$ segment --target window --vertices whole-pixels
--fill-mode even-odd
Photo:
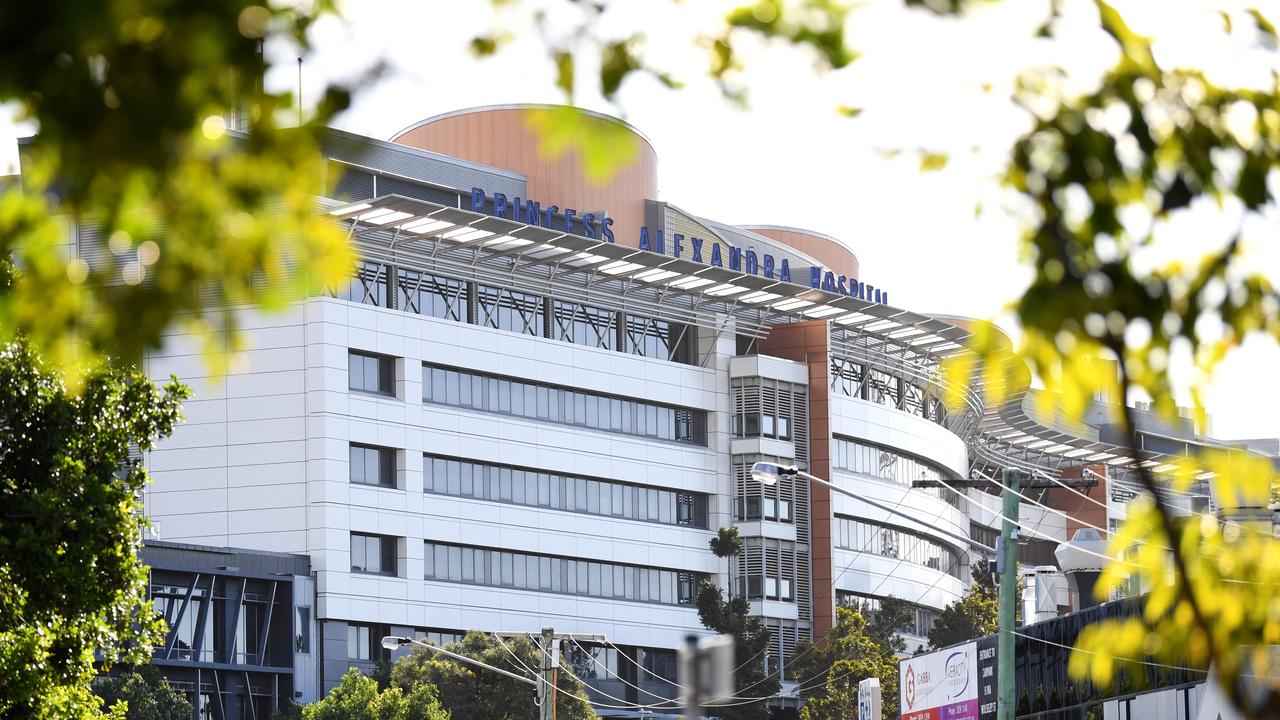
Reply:
[[[391,396],[395,397],[394,368],[394,358],[369,354],[349,350],[348,365],[349,389],[359,391]]]
[[[426,541],[424,549],[424,579],[444,581],[644,602],[691,605],[700,575],[665,569],[586,561],[571,558],[450,545]]]
[[[311,641],[311,607],[299,607],[296,609],[297,617],[295,648],[298,653],[309,653]]]
[[[349,660],[358,660],[367,661],[371,659],[372,637],[370,626],[347,624],[347,655]]]
[[[395,453],[394,449],[352,444],[349,450],[350,482],[354,484],[371,485],[385,487],[396,487],[396,470]]]
[[[396,566],[395,547],[395,538],[355,533],[351,533],[351,572],[357,572],[387,575],[395,575]]]
[[[954,577],[960,577],[961,569],[960,553],[948,546],[912,531],[853,518],[837,516],[833,530],[837,547],[874,555],[898,559],[944,572]]]
[[[787,441],[792,440],[793,426],[798,422],[804,424],[807,411],[807,386],[763,378],[739,378],[732,381],[734,410],[731,426],[734,437],[767,437]]]
[[[483,326],[540,337],[544,334],[543,298],[535,295],[513,291],[509,289],[477,285],[477,321]]]
[[[939,466],[895,451],[891,449],[843,437],[834,437],[832,445],[832,465],[836,468],[869,475],[910,488],[914,481],[939,481],[950,482],[951,476]],[[945,500],[956,507],[960,507],[960,498],[946,487],[916,488],[920,492]]]
[[[706,412],[582,392],[567,388],[509,379],[423,364],[423,401],[487,412],[499,413],[604,431],[700,445],[706,445]]]

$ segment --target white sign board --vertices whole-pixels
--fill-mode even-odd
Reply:
[[[883,720],[881,701],[881,691],[878,678],[868,678],[860,681],[858,688],[858,720]]]
[[[979,720],[979,692],[977,644],[972,642],[948,649],[905,659],[900,662],[900,706],[902,720]]]

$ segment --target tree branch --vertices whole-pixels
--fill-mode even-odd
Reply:
[[[1161,498],[1154,478],[1144,465],[1139,450],[1138,434],[1132,411],[1127,402],[1127,393],[1130,383],[1129,373],[1125,359],[1123,339],[1112,335],[1107,344],[1117,358],[1120,375],[1120,403],[1126,446],[1141,484],[1152,496],[1162,530],[1168,539],[1168,546],[1175,570],[1175,580],[1180,586],[1192,613],[1195,626],[1204,634],[1208,648],[1211,663],[1217,661],[1220,655],[1207,621],[1189,581],[1186,562],[1175,536],[1172,517]],[[1239,707],[1238,688],[1234,686],[1228,689]]]

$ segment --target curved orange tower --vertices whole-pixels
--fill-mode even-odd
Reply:
[[[504,105],[467,109],[428,118],[391,137],[392,142],[521,173],[526,176],[528,199],[577,209],[578,213],[607,211],[614,220],[614,231],[619,243],[635,246],[644,218],[645,200],[657,198],[657,155],[650,141],[636,129],[621,120],[585,110],[577,112],[577,121],[583,123],[607,123],[626,132],[625,138],[633,144],[634,158],[616,171],[604,182],[596,183],[587,178],[579,154],[571,149],[553,158],[540,151],[540,137],[531,123],[536,113],[555,112],[561,108],[542,105]]]

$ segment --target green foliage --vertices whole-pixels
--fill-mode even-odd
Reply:
[[[425,684],[438,688],[442,705],[456,718],[491,718],[495,720],[536,720],[538,716],[535,687],[478,667],[463,663],[421,647],[415,647],[409,654],[396,661],[391,670],[392,686],[409,692]],[[513,673],[532,677],[529,669],[541,668],[540,651],[534,643],[524,637],[503,641],[519,659],[519,663],[487,633],[471,631],[460,642],[447,645],[446,649]],[[556,707],[557,717],[567,720],[591,720],[597,717],[590,705],[581,682],[563,665],[557,679]]]
[[[16,102],[22,117],[38,124],[39,137],[22,151],[23,182],[0,195],[0,252],[23,269],[0,293],[0,342],[22,335],[56,367],[74,377],[103,353],[132,361],[159,342],[161,330],[179,318],[214,343],[215,331],[235,318],[211,309],[229,303],[279,308],[286,299],[337,281],[348,273],[352,259],[340,232],[312,207],[323,174],[318,142],[327,120],[348,103],[345,91],[327,91],[306,126],[289,130],[281,126],[296,121],[295,97],[265,91],[260,80],[266,69],[260,45],[267,36],[285,36],[305,47],[305,32],[332,2],[256,4],[250,0],[220,0],[195,7],[157,0],[91,2],[54,0],[36,3],[5,3],[0,9],[0,103]],[[101,228],[97,241],[107,265],[95,269],[63,252],[69,220]],[[229,135],[227,119],[238,112],[250,134],[247,138]]]
[[[88,718],[97,716],[99,703],[90,691],[97,651],[104,667],[119,662],[148,663],[150,645],[161,641],[164,627],[146,600],[147,572],[138,559],[143,524],[138,499],[147,477],[139,459],[130,458],[130,449],[149,450],[157,438],[168,435],[180,418],[179,403],[189,392],[174,380],[161,390],[140,374],[100,365],[86,373],[79,395],[68,392],[57,372],[44,365],[25,344],[12,343],[0,349],[0,541],[0,717]]]
[[[801,720],[840,720],[857,716],[858,682],[875,676],[880,682],[884,716],[898,717],[898,664],[893,645],[886,640],[892,637],[892,625],[884,635],[877,634],[860,611],[846,606],[838,606],[835,626],[827,633],[825,645],[820,647],[807,641],[797,646],[795,656],[798,660],[789,667],[790,677],[803,683],[801,691],[806,701],[800,713]],[[891,616],[899,613],[901,608],[892,604],[883,622],[888,623]]]
[[[718,529],[716,536],[709,541],[709,547],[717,557],[730,558],[741,554],[744,548],[744,542],[737,527],[726,527]]]
[[[189,720],[193,708],[183,693],[174,690],[154,665],[143,665],[125,674],[98,678],[93,681],[92,691],[101,701],[103,709],[114,709],[117,703],[125,702],[124,720]]]
[[[889,651],[896,654],[904,652],[906,647],[905,640],[898,633],[901,629],[914,627],[915,609],[913,603],[890,596],[879,601],[879,608],[875,609],[866,606],[859,608],[859,613],[867,620],[867,634],[876,640]]]
[[[732,597],[734,593],[733,584],[733,559],[744,551],[745,544],[736,526],[718,528],[717,535],[709,540],[709,547],[716,556],[726,560],[727,573],[726,577],[729,584],[729,596]]]
[[[338,687],[334,688],[325,698],[302,709],[303,720],[449,720],[451,714],[441,704],[436,687],[426,683],[420,683],[407,693],[397,686],[380,691],[377,681],[363,675],[353,667],[342,678]]]
[[[613,119],[599,117],[575,108],[559,106],[531,109],[524,112],[524,121],[539,137],[539,156],[549,161],[569,153],[581,162],[584,174],[589,182],[602,183],[608,180],[615,172],[632,164],[639,155],[640,142],[629,128]]]
[[[1265,559],[1276,556],[1280,543],[1269,531],[1224,524],[1212,517],[1181,523],[1157,496],[1158,480],[1141,461],[1133,412],[1122,403],[1132,393],[1151,398],[1158,412],[1173,419],[1178,392],[1187,393],[1203,426],[1203,394],[1220,362],[1252,332],[1280,338],[1280,303],[1267,271],[1250,251],[1249,225],[1267,223],[1275,211],[1280,147],[1280,79],[1274,74],[1254,85],[1224,85],[1226,76],[1164,62],[1151,39],[1134,31],[1115,7],[1095,0],[1096,21],[1114,44],[1117,61],[1098,79],[1080,79],[1056,67],[1021,77],[1014,100],[1026,108],[1033,124],[1013,146],[1004,179],[1026,209],[1024,252],[1034,271],[1033,283],[1013,307],[1023,337],[1013,353],[989,327],[977,329],[973,357],[959,359],[950,371],[952,379],[989,378],[987,403],[999,403],[1027,382],[1011,365],[1027,364],[1067,419],[1078,419],[1098,392],[1117,400],[1115,421],[1131,451],[1131,468],[1149,496],[1129,509],[1126,523],[1112,540],[1113,555],[1125,557],[1110,566],[1096,589],[1103,594],[1134,580],[1152,589],[1143,617],[1103,622],[1082,632],[1071,661],[1072,674],[1106,685],[1115,681],[1116,669],[1136,669],[1142,659],[1199,668],[1214,662],[1224,690],[1248,716],[1280,718],[1280,691],[1268,684],[1246,699],[1237,680],[1242,671],[1270,677],[1276,669],[1271,654],[1249,650],[1280,642],[1280,622],[1264,609],[1275,606],[1278,574]],[[1167,474],[1174,489],[1185,489],[1196,475],[1209,477],[1225,509],[1266,506],[1277,476],[1274,467],[1243,454],[1214,452],[1183,464]],[[1274,62],[1277,52],[1274,25],[1260,10],[1243,11],[1223,4],[1221,25],[1205,25],[1200,42],[1248,47]],[[1228,239],[1181,248],[1169,246],[1170,237],[1197,212],[1211,215],[1217,207]],[[1180,353],[1195,364],[1176,388],[1169,367]],[[1048,22],[1042,32],[1048,39],[1072,31],[1072,23]]]
[[[776,694],[781,686],[777,675],[765,675],[765,657],[772,635],[761,618],[750,614],[748,601],[741,597],[726,601],[724,595],[716,585],[705,580],[699,585],[696,600],[699,618],[704,626],[719,633],[732,635],[734,639],[734,695],[739,698],[762,697]],[[762,720],[770,716],[765,703],[759,702],[722,707],[713,711],[723,720]],[[732,537],[737,538],[737,528],[732,528]]]
[[[994,634],[998,626],[998,592],[992,585],[978,581],[974,583],[962,598],[947,605],[934,621],[933,627],[929,630],[928,637],[931,648],[936,649],[961,643]]]

